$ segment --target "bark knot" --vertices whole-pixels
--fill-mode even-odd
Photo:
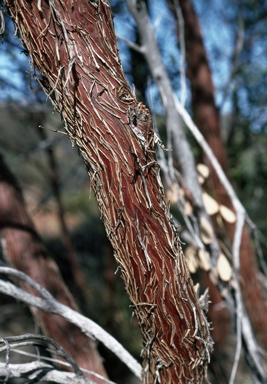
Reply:
[[[126,104],[130,104],[134,102],[135,100],[135,98],[131,91],[129,87],[124,84],[123,84],[116,90],[117,96],[118,99],[122,102]]]
[[[135,109],[136,118],[140,121],[145,122],[151,122],[151,115],[149,109],[141,102],[139,102]]]

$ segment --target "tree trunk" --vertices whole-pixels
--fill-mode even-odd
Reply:
[[[187,60],[187,74],[190,81],[192,100],[192,107],[196,124],[210,146],[225,172],[227,173],[227,156],[224,144],[221,137],[221,131],[219,115],[215,102],[215,95],[212,77],[205,48],[200,25],[192,4],[189,0],[179,0],[180,5],[184,21],[185,33],[185,41]],[[263,290],[257,276],[258,270],[255,252],[254,251],[248,227],[245,226],[242,234],[240,254],[240,282],[245,303],[255,331],[264,348],[267,348],[267,337],[266,326],[267,306]],[[216,200],[232,209],[233,207],[229,197],[212,166],[209,163],[211,178],[211,189]],[[235,230],[235,226],[230,224],[225,223],[227,232],[231,242],[233,239]],[[174,11],[174,0],[168,0],[171,5]]]
[[[29,2],[25,0],[4,1],[20,33],[21,38],[41,76],[40,82],[56,107],[60,111],[70,138],[76,143],[87,167],[105,226],[109,238],[143,335],[143,383],[202,383],[205,379],[210,345],[209,330],[197,298],[182,252],[176,229],[166,209],[155,153],[153,128],[150,113],[142,103],[138,104],[125,79],[120,62],[114,30],[111,10],[107,1],[77,1]]]
[[[5,241],[5,250],[7,259],[11,265],[27,274],[34,280],[47,289],[57,300],[73,309],[77,310],[77,306],[71,294],[62,279],[58,268],[53,259],[49,257],[48,253],[34,227],[33,223],[26,210],[24,201],[13,176],[4,163],[2,156],[0,158],[0,225]],[[101,359],[96,349],[95,342],[89,338],[78,328],[57,315],[48,313],[32,308],[32,312],[37,319],[45,333],[51,338],[58,342],[76,361],[80,367],[97,373],[102,376],[107,377],[105,370],[102,364]],[[97,383],[103,383],[103,380],[97,378],[93,375],[86,375]],[[36,294],[34,290],[26,284],[24,288],[31,293]]]

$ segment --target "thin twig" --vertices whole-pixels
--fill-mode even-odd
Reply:
[[[38,128],[47,130],[53,132],[62,134],[67,136],[67,133],[65,132],[50,128],[44,127],[41,125],[39,125]]]
[[[121,36],[117,35],[117,39],[123,42],[129,46],[129,47],[137,52],[142,53],[144,53],[144,48],[133,42]]]

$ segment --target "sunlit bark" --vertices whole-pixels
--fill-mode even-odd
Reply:
[[[45,91],[51,98],[56,108],[60,111],[70,138],[77,145],[86,165],[106,229],[109,238],[143,335],[143,383],[173,383],[204,382],[209,354],[209,330],[196,296],[191,278],[187,269],[176,229],[166,207],[155,152],[155,140],[150,113],[143,104],[138,103],[126,81],[120,63],[110,7],[107,1],[77,1],[30,2],[20,0],[5,2],[35,67],[41,74],[41,83]]]

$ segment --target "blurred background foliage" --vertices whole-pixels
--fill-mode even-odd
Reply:
[[[82,160],[67,138],[59,116],[54,110],[34,79],[35,73],[24,50],[14,35],[14,26],[5,14],[6,27],[0,48],[0,150],[12,171],[16,176],[22,189],[30,213],[51,254],[56,260],[68,285],[75,292],[75,284],[65,262],[65,250],[62,240],[62,230],[58,217],[58,205],[51,177],[54,171],[48,158],[52,151],[57,168],[57,181],[65,218],[78,259],[78,264],[86,279],[88,289],[83,300],[77,292],[76,298],[83,312],[96,321],[126,346],[138,359],[140,352],[141,340],[128,298],[116,270],[111,248],[106,237],[99,213]],[[266,91],[267,69],[267,40],[266,36],[267,14],[267,1],[259,0],[221,1],[193,0],[201,24],[215,84],[217,105],[222,123],[222,135],[228,156],[230,176],[242,202],[262,233],[267,233],[267,155],[267,95]],[[129,83],[134,84],[137,96],[149,105],[155,115],[160,131],[165,121],[159,95],[143,56],[128,46],[120,37],[140,44],[134,22],[122,0],[112,0],[112,4],[122,61]],[[165,1],[151,0],[147,2],[163,58],[170,77],[178,96],[181,92],[180,42],[177,38],[175,23]],[[1,319],[1,334],[10,332],[13,301],[2,298],[3,308]],[[118,361],[111,378],[120,382],[124,368],[118,369]],[[113,357],[101,350],[109,365],[110,373],[114,364]],[[190,111],[190,94],[187,88],[186,108]],[[263,249],[266,257],[266,237],[262,234]],[[22,304],[18,309],[31,316]],[[192,141],[192,149],[197,156],[197,149]],[[10,328],[5,331],[5,323]],[[34,328],[33,324],[25,326]]]

